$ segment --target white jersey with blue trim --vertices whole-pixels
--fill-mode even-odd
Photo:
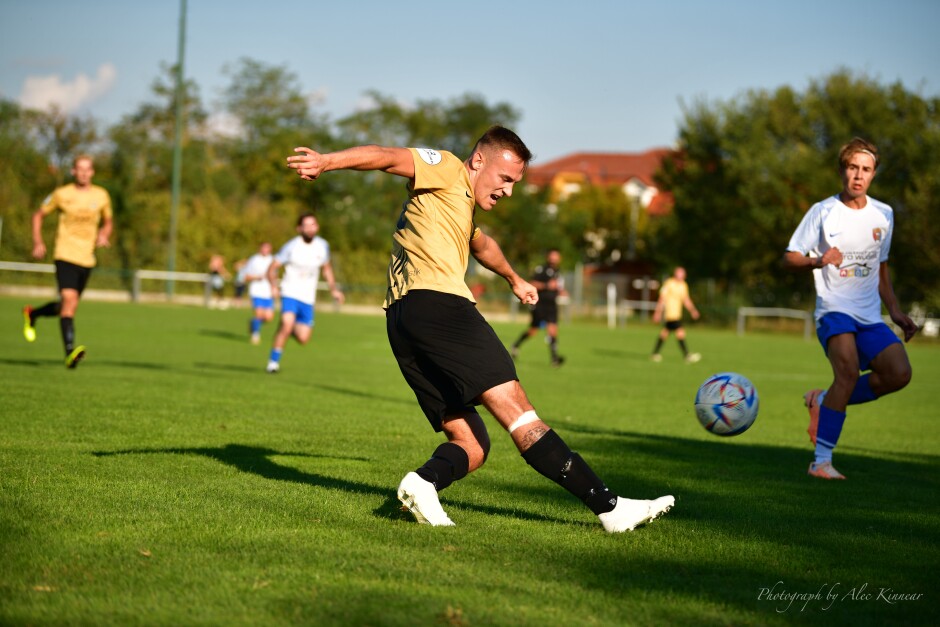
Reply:
[[[281,296],[295,299],[301,302],[313,305],[316,299],[316,293],[321,267],[330,261],[330,251],[327,241],[318,236],[308,243],[299,235],[286,243],[280,250],[274,258],[284,266],[284,273],[280,285]]]
[[[791,238],[787,250],[820,257],[831,248],[838,248],[844,258],[839,268],[829,264],[813,271],[817,295],[815,317],[817,322],[827,313],[838,312],[848,315],[864,325],[882,322],[881,312],[882,306],[879,291],[879,265],[888,259],[894,225],[893,209],[886,204],[867,196],[865,208],[853,209],[842,203],[837,195],[812,205]]]
[[[248,293],[251,298],[257,298],[268,299],[272,298],[271,286],[266,277],[268,270],[273,260],[273,256],[256,253],[250,257],[242,269],[243,276],[259,276],[263,278],[253,280],[249,282]]]

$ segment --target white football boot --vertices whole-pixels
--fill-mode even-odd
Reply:
[[[600,520],[605,530],[610,533],[616,533],[633,530],[638,526],[649,522],[668,512],[674,504],[675,500],[673,496],[669,495],[652,500],[635,500],[618,497],[617,503],[613,510],[599,515]]]
[[[397,491],[397,496],[405,508],[412,513],[419,524],[429,524],[433,526],[453,526],[454,524],[444,511],[439,501],[437,491],[432,483],[424,480],[416,472],[409,472],[402,480]]]

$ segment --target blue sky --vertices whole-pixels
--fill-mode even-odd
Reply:
[[[908,89],[929,97],[940,95],[940,3],[935,0],[792,0],[785,2],[722,0],[700,1],[606,1],[385,0],[268,2],[235,0],[188,0],[186,74],[199,84],[203,100],[211,110],[227,80],[221,69],[243,57],[285,66],[297,75],[304,90],[317,97],[316,109],[338,119],[365,105],[364,93],[371,88],[408,104],[418,99],[449,99],[473,91],[492,103],[507,101],[523,113],[517,130],[542,162],[579,150],[632,151],[674,144],[684,102],[729,100],[751,89],[773,89],[784,84],[803,90],[811,81],[845,67],[885,83],[902,82]],[[0,0],[0,96],[39,107],[55,98],[70,111],[93,114],[104,123],[114,122],[150,98],[150,86],[163,62],[175,62],[180,0]]]

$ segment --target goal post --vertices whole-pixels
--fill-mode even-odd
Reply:
[[[814,326],[813,314],[802,310],[783,308],[740,307],[737,313],[737,334],[740,336],[744,335],[746,326],[746,317],[768,317],[802,319],[804,322],[804,340],[808,341],[811,339]]]

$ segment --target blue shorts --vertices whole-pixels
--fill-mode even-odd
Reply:
[[[828,313],[817,322],[817,336],[828,357],[828,341],[832,336],[848,333],[854,334],[858,354],[860,370],[864,371],[869,369],[871,361],[887,347],[895,343],[900,343],[900,340],[885,323],[861,324],[850,316],[840,313]]]
[[[281,315],[288,313],[295,315],[295,323],[313,327],[314,321],[314,305],[305,303],[295,299],[286,297],[281,299]]]
[[[273,310],[274,306],[274,302],[272,298],[266,298],[252,297],[251,301],[252,303],[252,308],[257,309],[266,309]]]

